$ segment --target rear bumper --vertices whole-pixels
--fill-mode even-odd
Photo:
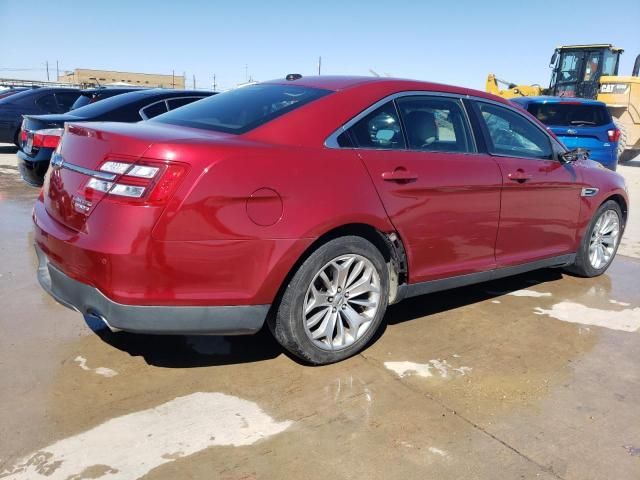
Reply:
[[[50,159],[53,151],[52,149],[40,149],[34,158],[28,155],[21,150],[17,152],[19,170],[24,181],[30,185],[40,187],[43,185],[44,178],[49,166]]]
[[[50,263],[45,253],[36,245],[36,251],[39,263],[37,276],[40,284],[52,297],[65,306],[86,315],[99,316],[111,329],[139,333],[164,334],[200,334],[235,335],[255,333],[261,329],[271,305],[212,306],[148,306],[120,304],[108,298],[97,289],[70,277]]]

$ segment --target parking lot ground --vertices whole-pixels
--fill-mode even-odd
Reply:
[[[633,212],[624,245],[608,273],[596,279],[574,278],[556,270],[544,270],[503,280],[411,299],[389,309],[385,332],[363,353],[339,364],[316,368],[304,366],[285,355],[267,332],[247,337],[198,337],[115,334],[54,302],[36,283],[30,212],[38,192],[20,182],[11,150],[0,148],[0,479],[136,478],[155,479],[196,478],[227,479],[281,478],[392,479],[640,479],[640,367],[640,290],[640,243],[639,216]],[[640,202],[640,168],[625,166],[620,169],[632,186],[631,199]]]

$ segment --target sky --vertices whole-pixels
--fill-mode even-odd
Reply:
[[[640,53],[640,0],[534,1],[439,1],[379,0],[253,1],[142,0],[87,2],[64,0],[0,0],[0,78],[46,79],[45,65],[48,60],[50,78],[55,80],[56,60],[61,71],[85,68],[151,73],[186,73],[189,88],[195,75],[197,88],[211,88],[215,73],[218,90],[230,88],[251,78],[255,80],[282,78],[288,73],[318,74],[318,57],[322,57],[322,74],[370,75],[372,70],[381,75],[446,83],[484,90],[487,73],[493,72],[500,78],[516,83],[548,85],[550,77],[549,60],[556,45],[582,43],[611,43],[626,50],[622,57],[619,74],[630,74],[635,57]]]

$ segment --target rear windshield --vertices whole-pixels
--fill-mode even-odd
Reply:
[[[314,100],[327,95],[331,91],[292,85],[262,85],[258,84],[240,88],[219,94],[156,117],[150,121],[237,134],[242,134]]]
[[[546,125],[561,126],[601,126],[611,124],[612,120],[608,111],[604,105],[562,103],[533,103],[528,105],[528,111]]]
[[[83,93],[79,96],[77,100],[72,104],[71,109],[72,110],[82,107],[91,103],[92,99],[92,95],[87,95]]]
[[[87,104],[87,105],[73,109],[72,115],[84,118],[94,118],[110,112],[121,107],[134,103],[145,98],[148,94],[142,91],[135,91],[133,92],[125,93],[118,95],[96,102]],[[85,97],[81,95],[81,98]]]

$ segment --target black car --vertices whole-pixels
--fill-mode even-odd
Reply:
[[[44,87],[31,90],[26,90],[0,99],[0,143],[14,143],[19,147],[19,134],[23,115],[35,115],[61,113],[67,112],[80,95],[80,90],[72,88]]]
[[[23,91],[29,90],[32,88],[26,87],[9,87],[7,88],[0,88],[0,99],[5,98],[7,97]]]
[[[99,87],[97,88],[93,88],[81,90],[81,94],[73,104],[70,110],[74,110],[79,108],[113,96],[134,91],[140,91],[144,88],[134,87]]]
[[[24,115],[18,154],[18,165],[23,179],[30,185],[41,186],[52,154],[59,142],[63,132],[65,122],[106,121],[131,123],[146,120],[206,97],[210,96],[214,92],[160,89],[134,91],[115,96],[71,111],[61,115]]]

